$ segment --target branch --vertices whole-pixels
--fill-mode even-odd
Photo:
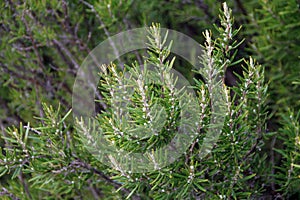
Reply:
[[[75,59],[67,48],[59,41],[55,39],[53,39],[52,42],[59,47],[60,50],[66,54],[64,55],[67,55],[69,59],[75,68],[75,69],[79,69],[79,65],[75,60]]]
[[[32,197],[29,191],[28,185],[26,181],[25,181],[23,177],[23,173],[21,171],[18,177],[21,183],[22,184],[26,194],[30,200],[31,198],[32,200]]]
[[[240,0],[236,0],[237,5],[238,7],[241,11],[243,15],[247,16],[248,15],[247,12],[242,3]]]
[[[112,47],[115,54],[120,65],[122,70],[124,69],[124,65],[120,59],[119,57],[120,55],[118,49],[116,47],[115,43],[111,40],[111,36],[109,32],[101,18],[98,14],[94,7],[94,6],[83,0],[80,0],[80,2],[84,4],[91,9],[92,12],[95,13],[95,14],[99,21],[105,33],[105,35],[109,38],[107,38],[109,42]]]
[[[77,159],[70,164],[73,165],[78,165],[84,168],[89,170],[95,174],[96,174],[100,177],[107,182],[111,184],[117,189],[118,189],[122,186],[121,184],[116,182],[111,179],[101,171],[93,167],[89,164],[79,159]],[[129,194],[132,192],[124,188],[121,188],[121,191],[127,194]],[[136,196],[132,196],[134,197],[132,198],[137,200],[141,198],[135,195]]]
[[[25,13],[27,14],[28,11],[26,10],[22,12],[21,20],[24,24],[26,29],[27,34],[28,34],[32,43],[34,52],[35,54],[38,59],[39,64],[42,69],[45,69],[45,67],[43,63],[43,61],[38,51],[38,49],[35,39],[34,39],[32,31],[29,26],[25,18]]]
[[[10,192],[4,187],[2,187],[2,191],[0,191],[0,196],[7,196],[11,198],[13,200],[20,200],[20,199]]]

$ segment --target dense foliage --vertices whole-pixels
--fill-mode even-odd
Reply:
[[[300,121],[299,102],[300,44],[299,1],[263,0],[242,2],[238,0],[225,3],[210,0],[198,1],[181,0],[161,1],[108,0],[102,1],[67,1],[63,0],[45,1],[17,1],[5,0],[0,3],[0,104],[1,149],[0,156],[0,197],[6,199],[204,199],[300,199]],[[174,136],[180,124],[182,110],[185,105],[198,119],[192,140],[186,151],[171,164],[155,170],[136,173],[123,169],[120,163],[123,158],[109,158],[114,167],[108,166],[91,153],[99,141],[89,140],[88,134],[94,134],[92,124],[80,119],[72,120],[72,89],[77,71],[87,55],[100,42],[122,31],[145,26],[152,26],[148,33],[147,52],[137,51],[119,58],[113,63],[107,63],[99,84],[98,113],[93,123],[99,123],[108,143],[129,152],[152,152],[170,142]],[[169,37],[160,27],[170,28],[185,33],[202,44],[203,52],[196,61],[205,67],[197,69],[183,59],[172,54],[172,48],[177,42],[167,43],[164,39]],[[171,69],[176,69],[189,80],[200,107],[188,107],[188,100],[192,98],[175,87],[177,79],[172,76]],[[223,95],[224,123],[212,123],[220,110],[215,110],[211,103],[218,87]],[[205,136],[216,127],[220,129],[218,140],[210,144],[212,151],[202,156]],[[151,71],[160,81],[160,85],[149,83],[147,66],[155,66]],[[134,88],[130,95],[120,92],[120,82],[126,87]],[[123,118],[123,112],[129,113],[133,117],[128,120]],[[148,137],[146,129],[152,130],[155,134]],[[157,160],[151,159],[156,167],[160,164]],[[160,124],[162,118],[168,119],[165,124]],[[146,134],[143,138],[132,132]],[[132,163],[142,167],[144,163]],[[149,153],[150,158],[156,157]]]

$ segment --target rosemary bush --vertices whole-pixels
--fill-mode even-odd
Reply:
[[[10,35],[1,33],[1,62],[0,99],[4,106],[1,112],[1,127],[21,123],[7,128],[1,136],[0,169],[0,196],[5,199],[238,199],[299,198],[300,150],[298,99],[298,94],[291,94],[299,89],[298,48],[295,44],[299,39],[297,13],[299,9],[295,1],[260,1],[260,5],[254,5],[252,1],[243,4],[239,1],[231,6],[242,12],[235,24],[232,12],[224,2],[218,19],[216,14],[217,6],[212,1],[195,3],[174,0],[169,3],[165,1],[154,1],[144,4],[133,1],[116,1],[42,2],[33,6],[27,3],[14,4],[10,1],[1,2],[1,29],[14,34]],[[178,66],[178,58],[171,53],[177,40],[167,43],[168,34],[162,34],[159,24],[153,24],[148,32],[147,53],[144,58],[138,52],[121,60],[99,67],[102,74],[97,92],[104,98],[96,100],[102,107],[92,121],[86,121],[79,118],[73,123],[70,95],[79,61],[85,57],[94,44],[122,30],[149,23],[153,19],[157,19],[165,26],[179,27],[190,34],[194,32],[203,44],[203,51],[197,60],[204,68],[190,70],[190,66]],[[97,138],[100,130],[107,144],[131,153],[146,153],[156,169],[137,173],[123,168],[124,157],[97,157],[94,152],[101,143]],[[191,130],[193,137],[187,149],[170,164],[163,165],[164,161],[173,156],[165,153],[157,161],[153,152],[171,142],[180,128],[183,109],[187,109],[198,120],[195,125],[185,121],[185,127],[197,127]],[[171,72],[176,69],[182,72],[183,67],[187,80],[196,75],[190,88],[175,88],[179,80]],[[202,31],[204,22],[186,18],[188,11],[212,23],[204,26],[216,29]],[[193,107],[188,103],[192,97],[187,91],[193,91],[196,95],[197,106]],[[218,135],[218,140],[206,143],[212,138],[206,137],[211,131]],[[103,34],[92,38],[99,31],[93,28],[96,22]],[[147,163],[139,162],[129,166],[143,168]],[[212,103],[219,100],[223,102],[217,111]],[[214,119],[223,112],[224,122],[220,123]],[[170,10],[182,7],[178,15]],[[239,69],[239,73],[228,73],[232,68]],[[146,11],[138,18],[133,17],[142,10]],[[251,52],[245,50],[245,46],[251,48],[248,41],[252,41]],[[159,19],[154,16],[163,14],[168,17]],[[245,43],[238,35],[248,36]],[[158,82],[148,79],[150,73]],[[246,23],[245,30],[238,25]],[[165,9],[150,12],[158,7]],[[96,124],[102,129],[93,129]],[[171,20],[178,17],[179,22]],[[131,116],[125,119],[124,114]],[[285,31],[281,32],[283,24]]]

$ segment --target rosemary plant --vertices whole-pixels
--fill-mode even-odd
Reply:
[[[168,34],[162,32],[159,24],[153,24],[148,32],[147,55],[142,62],[140,55],[137,62],[122,66],[115,63],[100,66],[101,76],[98,90],[103,98],[99,102],[104,107],[92,121],[86,121],[79,118],[75,123],[70,122],[71,109],[64,115],[61,107],[54,108],[45,104],[41,111],[45,115],[35,119],[36,125],[21,123],[19,127],[11,127],[2,135],[3,143],[0,155],[0,196],[7,199],[167,199],[257,199],[267,194],[270,189],[291,198],[299,191],[299,175],[300,171],[299,158],[299,115],[289,112],[282,115],[283,123],[278,136],[285,146],[275,150],[283,156],[280,165],[272,166],[267,163],[265,139],[275,135],[267,132],[267,121],[270,117],[267,112],[268,84],[265,80],[265,68],[252,57],[237,59],[238,49],[242,42],[236,38],[241,28],[235,29],[231,10],[225,2],[219,17],[219,25],[215,25],[217,34],[212,35],[212,30],[203,31],[204,44],[202,53],[197,60],[203,67],[192,71],[203,78],[193,80],[195,84],[190,87],[178,87],[180,83],[179,77],[174,73],[174,64],[177,58],[172,55],[172,47],[177,41],[167,42]],[[235,84],[225,85],[225,72],[231,67],[242,67],[243,74],[235,74]],[[93,12],[102,11],[107,15],[117,16],[117,11],[101,6],[95,7],[85,1],[80,1]],[[131,161],[127,154],[118,157],[119,150],[129,154],[146,155]],[[106,156],[95,156],[104,141],[108,146],[104,149]],[[114,20],[101,21],[100,15],[96,15],[104,25],[105,33],[110,36],[105,24],[113,24]],[[130,5],[129,1],[125,5],[117,4],[125,14]],[[56,48],[64,50],[73,58],[61,44],[57,41]],[[273,84],[271,96],[275,96]],[[164,149],[169,143],[172,148]],[[289,103],[295,101],[287,97]],[[180,138],[177,133],[183,130]],[[280,95],[289,94],[283,91]],[[280,101],[274,97],[274,102]],[[150,171],[147,162],[151,164]],[[215,107],[216,101],[219,106]]]

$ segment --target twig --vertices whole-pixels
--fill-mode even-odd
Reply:
[[[21,171],[18,177],[21,183],[22,184],[26,194],[30,200],[31,198],[32,200],[32,197],[29,191],[28,185],[26,181],[25,181],[23,177],[23,173]]]
[[[95,199],[100,199],[100,193],[98,189],[93,186],[95,185],[92,185],[92,181],[90,180],[88,180],[88,184],[91,186],[89,187]]]
[[[37,135],[41,135],[42,133],[38,131],[33,128],[32,128],[28,125],[29,126],[24,126],[22,127],[30,130],[28,131],[30,131],[37,134]]]
[[[78,70],[80,67],[78,63],[75,60],[72,55],[68,50],[62,43],[55,39],[54,38],[53,42],[58,48],[59,53],[64,60],[64,55],[65,54],[68,56],[70,61],[71,61],[73,66],[75,66],[75,70],[76,69]],[[103,98],[99,92],[98,93],[97,88],[94,83],[90,81],[92,80],[86,80],[88,81],[88,85],[92,88],[95,93],[95,96],[100,100],[104,99]],[[106,106],[103,102],[100,102],[101,106],[105,109],[107,108],[107,104]],[[97,61],[95,57],[94,59],[93,55],[92,57],[95,63],[98,64],[96,61]],[[62,54],[61,52],[64,52],[64,54]],[[76,74],[75,72],[72,73]]]
[[[94,7],[94,6],[87,2],[82,0],[79,1],[84,4],[91,9],[92,12],[95,13],[95,14],[99,21],[105,33],[105,35],[109,38],[107,38],[109,42],[113,49],[114,53],[117,58],[117,60],[118,60],[122,70],[124,69],[124,65],[120,59],[120,57],[119,59],[120,54],[117,48],[116,47],[115,43],[112,41],[111,36],[109,32],[101,18],[98,14]]]
[[[250,149],[243,158],[242,160],[245,161],[249,155],[253,153],[256,149],[257,146],[259,142],[262,138],[262,136],[259,136],[256,140],[256,142],[252,145]]]
[[[10,192],[4,187],[2,187],[2,191],[0,191],[0,196],[7,196],[11,198],[13,200],[20,200],[20,199]]]
[[[114,181],[107,176],[101,171],[100,171],[97,169],[93,167],[87,163],[84,162],[78,159],[72,162],[73,165],[78,165],[89,170],[94,173],[101,177],[101,178],[111,184],[117,189],[121,187],[122,186],[121,184]],[[128,194],[132,191],[130,191],[124,188],[121,188],[121,191],[127,194]],[[137,196],[132,197],[135,199],[141,199]]]
[[[61,51],[65,53],[65,55],[67,55],[69,59],[72,63],[75,68],[75,69],[79,69],[79,65],[75,60],[75,59],[67,48],[59,41],[55,39],[53,39],[52,42],[59,47]]]
[[[43,61],[38,51],[38,47],[36,46],[36,42],[33,36],[32,30],[30,28],[25,18],[25,13],[27,14],[28,11],[26,10],[22,12],[21,20],[24,24],[26,29],[26,31],[29,36],[34,48],[33,47],[34,52],[36,55],[38,59],[39,64],[42,69],[45,69],[45,67],[43,63]]]
[[[45,45],[41,44],[37,44],[34,46],[23,47],[19,47],[13,44],[13,47],[18,50],[21,51],[29,51],[34,50],[35,47],[42,47]]]
[[[127,31],[128,29],[132,29],[132,25],[130,23],[125,16],[123,19],[123,21],[126,26]],[[143,65],[143,63],[142,59],[140,55],[137,51],[134,51],[134,53],[136,56],[137,60],[140,65]],[[130,42],[133,41],[132,35],[129,35],[128,40],[129,38]]]
[[[240,0],[236,0],[237,5],[239,9],[240,9],[243,14],[243,15],[247,16],[248,15],[247,12],[242,3]]]
[[[64,14],[64,25],[68,31],[69,32],[71,32],[70,26],[71,22],[70,24],[70,19],[69,17],[67,4],[66,0],[62,0],[62,6]]]

